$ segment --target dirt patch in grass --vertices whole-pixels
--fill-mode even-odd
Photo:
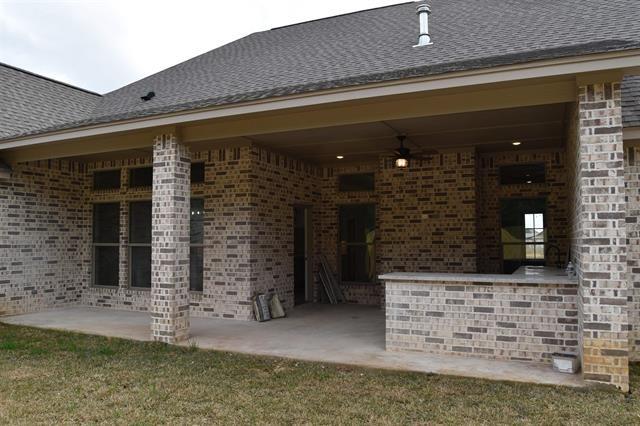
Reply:
[[[160,423],[209,424],[346,424],[363,423],[386,424],[514,424],[640,424],[640,398],[635,394],[628,396],[611,389],[580,389],[482,380],[449,376],[396,372],[242,355],[44,330],[0,324],[0,424],[69,423],[151,424]],[[632,389],[640,388],[640,366],[632,366]]]

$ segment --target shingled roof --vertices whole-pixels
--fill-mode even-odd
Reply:
[[[17,68],[0,63],[0,138],[12,135],[51,127],[83,119],[92,113],[101,97],[101,95],[72,86]]]
[[[156,115],[314,91],[458,71],[479,69],[542,60],[640,48],[640,25],[637,20],[638,0],[574,0],[552,1],[526,0],[431,0],[430,32],[435,44],[415,49],[418,33],[415,1],[306,22],[252,34],[104,95],[90,112],[46,128],[18,129],[23,135]],[[157,95],[149,102],[139,98],[152,90]]]

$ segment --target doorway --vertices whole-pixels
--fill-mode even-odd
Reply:
[[[294,270],[294,301],[295,305],[300,305],[310,300],[310,292],[309,288],[311,283],[310,252],[311,243],[310,239],[311,231],[310,219],[311,219],[310,208],[306,206],[294,206],[294,248],[293,252]]]

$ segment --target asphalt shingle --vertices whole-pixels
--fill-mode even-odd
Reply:
[[[49,128],[85,118],[96,108],[100,95],[77,88],[4,64],[0,63],[0,138],[16,134],[36,131],[40,129]]]
[[[252,34],[104,95],[89,114],[45,130],[55,130],[260,99],[418,76],[424,76],[555,58],[640,48],[640,23],[638,19],[638,0],[473,0],[431,0],[430,29],[434,44],[427,47],[414,48],[418,34],[418,19],[415,13],[417,2],[411,2],[292,25]],[[145,102],[139,98],[150,91],[157,93],[152,100]],[[35,133],[43,132],[42,125]]]

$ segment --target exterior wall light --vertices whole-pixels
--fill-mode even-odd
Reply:
[[[339,154],[336,158],[340,160],[344,158],[344,156],[340,155]]]
[[[521,144],[521,142],[519,141],[516,141],[512,142],[512,145],[515,146],[520,146]]]

